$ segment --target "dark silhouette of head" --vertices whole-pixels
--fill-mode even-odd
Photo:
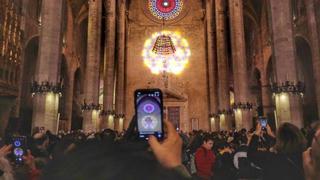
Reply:
[[[299,128],[292,124],[288,123],[283,123],[278,130],[276,144],[276,148],[277,152],[281,153],[288,154],[302,153],[306,148],[306,140],[305,138],[299,129]]]
[[[145,142],[141,143],[135,142],[123,142],[89,141],[83,144],[82,144],[73,152],[57,159],[53,160],[46,168],[43,173],[42,179],[50,180],[65,179],[73,180],[86,179],[98,180],[102,179],[105,180],[109,179],[113,180],[117,179],[122,180],[132,179],[147,180],[154,179],[152,180],[175,179],[173,180],[184,179],[173,170],[164,169],[157,161],[151,152],[147,150],[148,146]]]

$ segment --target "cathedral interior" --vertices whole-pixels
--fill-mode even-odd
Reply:
[[[186,132],[199,129],[210,131],[247,128],[252,128],[255,121],[261,116],[267,118],[272,128],[277,128],[282,122],[289,122],[301,128],[319,120],[320,102],[320,0],[164,0],[160,1],[148,0],[1,0],[0,5],[0,135],[8,131],[29,134],[34,127],[44,127],[53,132],[81,129],[85,131],[96,131],[107,128],[121,131],[127,128],[134,113],[134,93],[135,89],[158,88],[163,92],[165,118],[170,120],[178,129]]]

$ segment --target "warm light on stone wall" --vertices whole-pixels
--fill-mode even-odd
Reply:
[[[223,114],[221,114],[220,117],[220,129],[223,130],[227,130],[228,129],[226,120],[226,116]]]
[[[43,96],[45,96],[45,110],[44,119],[45,123],[43,125],[42,123],[40,124],[36,123],[35,126],[39,126],[40,127],[44,126],[47,129],[55,133],[57,131],[58,125],[57,121],[60,119],[58,119],[58,115],[59,97],[60,97],[59,94],[52,93],[50,92],[51,93],[47,93]],[[56,121],[51,121],[54,120]]]
[[[99,125],[100,117],[99,119],[100,110],[92,110],[92,123],[94,127],[93,131],[95,131],[99,130]]]
[[[119,123],[118,132],[122,132],[124,124],[124,118],[119,118]]]
[[[110,129],[114,129],[114,116],[113,115],[109,115],[107,118],[107,119],[108,126],[106,126]]]
[[[215,124],[215,118],[213,117],[211,117],[210,120],[211,131],[216,131]]]
[[[287,93],[282,93],[274,95],[275,97],[276,109],[278,117],[281,116],[281,121],[280,123],[279,121],[280,119],[278,118],[277,117],[278,122],[276,123],[279,127],[282,123],[287,122],[291,122],[290,107],[289,94]]]
[[[244,127],[243,126],[242,120],[243,122],[242,115],[242,110],[240,109],[236,109],[234,114],[235,116],[235,121],[236,129],[240,129]]]

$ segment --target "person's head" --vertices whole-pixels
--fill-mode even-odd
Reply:
[[[320,128],[319,128],[314,135],[314,138],[313,139],[311,149],[312,147],[312,159],[314,159],[316,169],[319,170],[320,170]]]
[[[248,138],[246,136],[243,136],[239,137],[238,141],[239,145],[247,145],[248,142]]]
[[[242,135],[245,135],[247,132],[248,131],[244,128],[242,128],[239,133]]]
[[[47,135],[43,133],[39,133],[41,132],[34,134],[33,136],[33,140],[35,144],[38,148],[47,148],[49,144],[49,139]]]
[[[305,150],[306,146],[306,140],[305,138],[299,129],[299,128],[292,124],[288,123],[283,123],[278,130],[275,147],[277,151],[277,152],[287,154],[301,153]]]
[[[100,135],[101,139],[107,141],[114,141],[116,137],[116,132],[110,129],[106,129],[102,131]]]
[[[317,130],[320,129],[320,121],[316,121],[311,124],[309,129],[306,135],[307,143],[307,147],[311,147],[313,139]]]
[[[317,179],[317,180],[320,179],[320,143],[319,138],[320,140],[320,129],[318,129],[314,135],[312,139],[312,146],[306,150],[303,154],[303,166],[306,179],[310,180]]]
[[[204,136],[203,140],[203,144],[202,145],[205,149],[210,150],[212,149],[213,145],[214,142],[212,137],[208,136]]]
[[[53,160],[43,171],[43,175],[42,179],[50,180],[63,179],[75,180],[78,179],[93,179],[97,180],[112,179],[122,179],[120,180],[136,179],[147,180],[151,179],[155,180],[166,179],[178,180],[183,178],[178,174],[171,170],[166,169],[161,166],[152,154],[152,152],[148,151],[146,144],[139,144],[138,142],[130,143],[123,143],[96,141],[89,141],[80,146],[73,152],[64,157]]]
[[[222,141],[218,141],[215,146],[215,148],[219,151],[217,152],[221,152],[228,148],[229,148],[229,144],[225,141],[221,140]]]

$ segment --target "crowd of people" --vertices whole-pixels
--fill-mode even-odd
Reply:
[[[122,179],[171,179],[236,180],[245,179],[278,180],[320,180],[320,123],[317,122],[307,129],[300,129],[289,123],[283,123],[275,133],[268,125],[264,129],[259,122],[254,129],[248,130],[247,129],[214,132],[194,131],[187,133],[177,131],[170,122],[165,121],[166,136],[162,142],[151,135],[147,141],[139,139],[133,119],[127,131],[121,133],[108,129],[98,132],[86,133],[80,130],[66,133],[62,131],[55,135],[41,128],[35,129],[31,137],[27,137],[27,149],[23,157],[23,164],[15,164],[12,156],[11,133],[0,140],[0,180],[27,179],[33,180],[42,179]]]

